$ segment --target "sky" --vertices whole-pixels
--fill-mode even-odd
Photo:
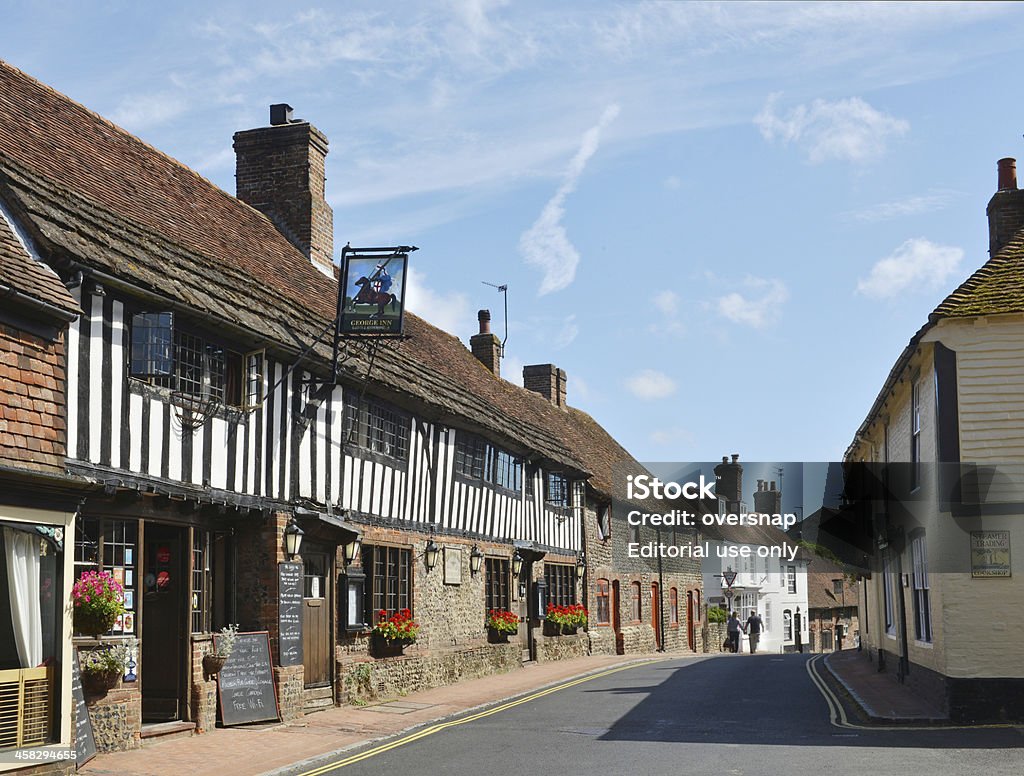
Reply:
[[[468,342],[480,308],[491,308],[496,332],[505,337],[501,294],[486,283],[508,285],[509,322],[503,376],[520,383],[523,364],[554,363],[568,373],[568,402],[590,413],[640,461],[714,461],[735,452],[745,461],[823,461],[840,459],[898,355],[938,302],[987,259],[986,203],[996,189],[996,161],[1021,154],[1024,111],[1017,74],[1024,31],[1024,7],[1015,4],[581,3],[459,1],[447,3],[93,2],[0,0],[0,57],[105,116],[234,194],[233,132],[269,124],[268,105],[285,101],[329,137],[327,197],[334,211],[335,247],[415,244],[407,278],[410,309]]]

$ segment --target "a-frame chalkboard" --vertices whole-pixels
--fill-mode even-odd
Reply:
[[[72,701],[73,709],[76,769],[80,767],[97,755],[96,746],[92,727],[84,697],[79,668],[78,650],[74,647],[72,657]]]
[[[225,726],[280,719],[268,632],[238,633],[231,655],[218,675],[218,689],[222,722]],[[222,637],[214,633],[214,647]]]

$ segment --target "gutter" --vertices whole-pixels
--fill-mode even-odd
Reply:
[[[79,314],[53,304],[28,295],[7,284],[0,283],[0,302],[9,299],[22,306],[26,307],[67,324],[77,320]]]

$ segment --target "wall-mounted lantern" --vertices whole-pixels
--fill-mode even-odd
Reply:
[[[585,553],[581,550],[577,556],[576,567],[576,577],[578,581],[582,580],[584,575],[586,566],[585,557]]]
[[[523,559],[517,549],[512,557],[511,565],[513,576],[518,577],[521,572],[523,564]]]
[[[434,569],[436,565],[439,552],[439,548],[432,538],[427,541],[424,556],[426,569],[429,571]]]
[[[304,533],[298,525],[293,517],[284,530],[284,543],[286,553],[289,559],[293,559],[299,554]]]
[[[472,575],[476,574],[480,571],[484,559],[484,555],[480,550],[478,546],[474,545],[470,554],[470,570]]]
[[[351,541],[344,546],[344,555],[347,566],[353,563],[358,555],[361,547],[361,537],[357,534]]]

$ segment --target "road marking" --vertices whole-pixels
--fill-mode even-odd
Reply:
[[[830,711],[830,721],[833,726],[846,729],[878,731],[961,730],[1003,728],[1010,729],[1020,728],[1022,726],[1005,723],[998,723],[967,725],[864,725],[851,722],[848,719],[841,701],[831,690],[818,672],[817,664],[824,659],[824,655],[820,654],[806,662],[806,669],[810,678],[825,699]]]
[[[651,660],[613,668],[563,683],[466,717],[432,725],[403,737],[333,763],[303,772],[297,776],[320,776],[413,742],[446,729],[471,722],[506,710],[522,704],[577,685],[622,671],[662,662],[661,660]]]

